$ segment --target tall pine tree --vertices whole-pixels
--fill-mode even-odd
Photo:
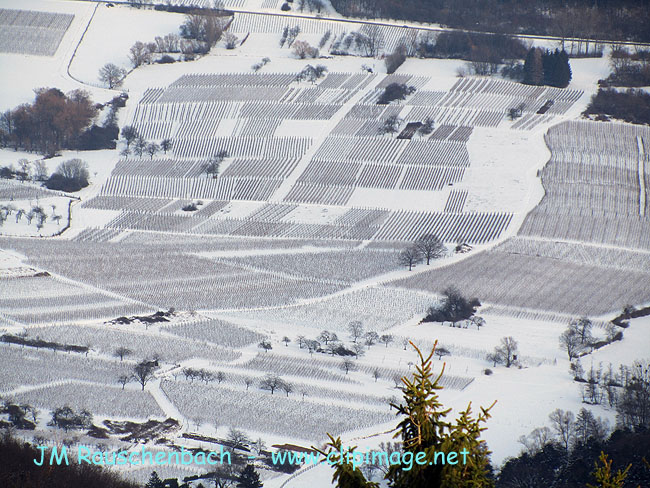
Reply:
[[[463,411],[455,422],[445,420],[451,409],[445,409],[439,400],[437,392],[441,388],[439,381],[443,373],[435,376],[432,371],[432,359],[438,342],[426,358],[415,345],[420,361],[412,378],[402,377],[404,397],[404,402],[398,405],[392,405],[403,418],[398,425],[395,437],[400,437],[403,454],[410,454],[414,460],[419,453],[424,453],[424,463],[400,464],[391,465],[384,477],[392,488],[493,488],[488,449],[480,434],[485,428],[480,426],[489,418],[489,408],[481,408],[481,413],[474,419],[471,414],[471,404]],[[378,484],[367,481],[359,468],[353,468],[352,464],[333,462],[333,481],[340,488],[376,488]],[[329,456],[332,461],[339,461],[339,455],[355,449],[342,450],[341,440],[330,437],[329,451],[320,453]],[[442,463],[436,453],[442,453],[446,456],[453,452],[458,453],[457,464]]]

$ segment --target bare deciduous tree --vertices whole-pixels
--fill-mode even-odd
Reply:
[[[119,357],[122,362],[124,358],[124,357],[132,354],[134,352],[127,347],[121,346],[114,351],[114,357]]]
[[[260,384],[260,389],[270,391],[272,395],[276,389],[282,389],[284,382],[278,375],[274,374],[267,374]]]
[[[153,378],[156,367],[154,361],[142,361],[135,366],[133,372],[133,378],[140,383],[143,392],[147,383]]]
[[[230,445],[234,448],[240,449],[243,448],[247,448],[251,442],[249,437],[242,431],[238,430],[239,429],[230,428],[227,437],[227,441],[228,439]]]
[[[379,339],[380,342],[385,344],[386,348],[392,341],[393,343],[394,337],[390,334],[383,334],[385,335],[381,335]]]
[[[150,155],[150,159],[153,159],[154,155],[160,150],[160,146],[157,143],[153,142],[147,145],[145,151]]]
[[[352,360],[348,359],[344,359],[341,364],[340,366],[343,371],[345,371],[346,376],[350,371],[354,371],[357,369],[356,365]]]
[[[126,141],[128,149],[132,143],[137,139],[139,135],[137,129],[133,126],[126,125],[122,128],[121,133],[122,138]]]
[[[495,351],[494,351],[505,365],[506,367],[510,367],[517,360],[518,346],[516,342],[513,337],[509,336],[501,339],[500,346],[495,347]]]
[[[151,53],[146,45],[140,41],[137,41],[130,49],[129,54],[129,58],[134,68],[136,68],[151,61]]]
[[[375,344],[379,339],[379,334],[375,331],[367,331],[365,335],[365,343],[367,346],[371,346]]]
[[[296,56],[301,59],[304,59],[311,56],[312,48],[308,42],[304,41],[295,41],[293,44],[293,51]]]
[[[580,339],[581,344],[585,344],[591,342],[591,329],[593,325],[591,321],[588,317],[582,317],[578,319],[571,320],[569,326],[574,328],[578,331]]]
[[[293,392],[293,388],[291,384],[285,381],[283,381],[280,387],[286,394],[287,398],[289,395],[289,393]]]
[[[139,157],[143,157],[142,156],[145,151],[147,147],[147,142],[142,136],[138,136],[134,143],[134,151]]]
[[[422,257],[420,251],[415,247],[413,246],[401,251],[398,258],[398,263],[403,266],[408,266],[410,272],[414,266],[422,261]]]
[[[167,138],[161,142],[160,147],[164,152],[165,154],[173,147],[173,143],[171,139]]]
[[[419,250],[423,258],[426,259],[426,264],[429,265],[431,259],[436,259],[444,256],[447,251],[441,240],[436,236],[432,234],[425,234],[418,239],[415,243],[415,247]]]
[[[565,411],[560,409],[556,409],[548,416],[551,421],[552,427],[560,441],[564,446],[567,451],[572,443],[575,435],[575,427],[574,423],[575,417],[573,413],[569,411]]]
[[[443,356],[449,355],[451,354],[449,350],[447,348],[438,346],[440,347],[436,347],[435,352],[435,353],[439,358],[440,361]]]
[[[477,330],[480,330],[481,327],[485,326],[486,320],[482,317],[478,316],[474,316],[469,319],[471,323],[477,327]]]
[[[230,50],[234,49],[239,41],[239,38],[234,34],[230,32],[227,32],[224,36],[224,42],[226,49]]]
[[[125,374],[124,375],[120,375],[118,378],[118,384],[119,382],[122,386],[122,390],[124,390],[126,384],[130,382],[132,378],[133,377]]]
[[[536,428],[526,436],[521,435],[517,442],[522,444],[528,453],[531,457],[543,449],[542,448],[551,442],[553,437],[552,430],[545,426],[540,428]]]
[[[123,69],[112,63],[106,63],[99,71],[99,78],[101,82],[107,85],[110,90],[121,85],[126,75],[126,70]]]
[[[362,336],[363,332],[363,326],[362,322],[358,321],[351,321],[348,325],[348,330],[355,343],[357,342],[358,338]]]
[[[580,339],[580,335],[578,331],[573,327],[569,327],[561,334],[560,339],[560,345],[567,353],[570,361],[579,356],[583,350],[583,346]]]

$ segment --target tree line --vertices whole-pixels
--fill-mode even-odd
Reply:
[[[581,38],[619,40],[650,41],[650,10],[644,0],[572,0],[563,2],[553,0],[443,0],[332,0],[333,7],[344,16],[367,18],[384,18],[436,23],[455,28],[496,33],[551,35],[566,38]]]

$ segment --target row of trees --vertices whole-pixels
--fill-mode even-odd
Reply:
[[[165,154],[173,148],[173,141],[168,138],[162,140],[160,144],[153,142],[148,142],[137,130],[134,126],[124,126],[121,132],[121,136],[127,144],[121,152],[122,157],[128,157],[132,152],[141,158],[145,153],[149,155],[151,160],[159,152],[162,150]]]
[[[24,216],[28,226],[31,225],[34,220],[37,230],[40,231],[44,226],[48,219],[50,219],[58,224],[59,226],[62,216],[54,213],[57,206],[52,205],[52,214],[50,215],[38,204],[34,205],[27,211],[23,209],[16,209],[12,204],[7,204],[0,207],[0,227],[2,227],[11,214],[15,214],[15,219],[16,223],[20,222]]]
[[[365,354],[366,347],[370,347],[378,343],[382,343],[386,347],[394,341],[393,335],[389,334],[380,334],[373,330],[366,330],[362,322],[354,320],[350,322],[347,327],[352,343],[349,347],[345,345],[334,331],[323,330],[316,339],[310,339],[302,335],[298,336],[296,340],[300,349],[307,349],[310,354],[316,352],[327,353],[332,355],[347,356],[354,356],[357,358]],[[287,346],[291,341],[290,337],[285,336],[282,340]]]
[[[47,164],[42,160],[29,161],[27,158],[22,158],[17,161],[18,168],[16,168],[11,164],[0,168],[0,178],[7,179],[15,179],[22,181],[42,182],[48,179],[48,173]]]
[[[381,27],[377,25],[364,25],[360,30],[347,33],[343,32],[338,37],[333,40],[329,53],[336,55],[349,55],[353,50],[355,54],[367,57],[378,57],[383,51],[385,44],[385,39]]]
[[[447,249],[439,238],[432,234],[426,234],[422,236],[410,246],[399,254],[398,261],[400,265],[408,267],[410,272],[416,264],[426,261],[426,265],[430,264],[431,260],[443,257],[447,254]]]
[[[226,30],[231,19],[228,13],[225,12],[219,7],[211,9],[201,9],[192,11],[185,16],[185,20],[180,29],[181,36],[185,39],[191,39],[203,42],[209,51],[222,37]]]

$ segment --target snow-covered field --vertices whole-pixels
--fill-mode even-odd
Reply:
[[[61,162],[77,157],[89,163],[90,186],[72,194],[46,191],[36,183],[0,180],[0,211],[7,214],[0,231],[0,334],[87,348],[84,352],[0,343],[0,395],[39,408],[38,428],[48,439],[58,436],[46,424],[53,409],[65,405],[92,411],[96,420],[176,418],[181,427],[167,439],[184,446],[212,446],[181,437],[188,433],[225,439],[231,427],[271,444],[321,445],[329,431],[364,450],[390,439],[396,418],[388,403],[400,396],[395,379],[410,373],[415,356],[408,340],[427,351],[436,340],[451,354],[435,361],[436,372],[445,366],[440,399],[456,413],[471,401],[475,408],[497,402],[485,433],[495,467],[521,451],[516,439],[545,424],[555,408],[579,411],[582,398],[558,339],[570,320],[584,314],[593,319],[596,340],[608,337],[607,323],[627,305],[650,305],[649,131],[622,124],[611,134],[598,123],[575,122],[609,69],[607,58],[572,60],[573,80],[568,89],[535,88],[496,78],[456,77],[464,61],[408,59],[394,75],[387,75],[382,59],[328,53],[338,36],[363,26],[310,18],[263,16],[251,12],[278,12],[280,2],[258,0],[225,2],[231,8],[250,11],[236,14],[231,29],[244,44],[228,50],[222,41],[198,60],[132,67],[127,54],[134,43],[177,32],[185,15],[90,2],[54,0],[3,0],[0,7],[74,15],[54,52],[47,56],[0,52],[0,110],[32,101],[34,88],[87,89],[95,102],[104,103],[124,90],[130,97],[118,116],[119,126],[133,125],[148,142],[173,141],[169,151],[139,155],[121,139],[115,150],[65,151],[50,159],[6,148],[0,150],[0,166],[19,167],[19,160],[42,161],[50,174]],[[614,367],[648,357],[648,317],[632,320],[622,339],[583,356],[582,366]],[[450,285],[481,301],[485,327],[419,322]],[[448,255],[409,270],[398,262],[398,253],[426,232],[444,239]],[[264,470],[265,487],[330,487],[331,469],[320,465],[292,477]],[[349,336],[348,323],[357,320],[376,336],[344,366],[343,358],[314,349],[313,340],[326,349],[326,330],[350,350],[363,341]],[[331,30],[318,59],[299,59],[279,42],[283,26],[302,26],[297,39],[315,45]],[[519,343],[517,366],[506,368],[485,358],[508,335]],[[117,383],[140,361],[157,358],[160,367],[142,392],[139,383]],[[108,62],[131,71],[117,91],[101,88],[97,71]],[[416,87],[406,99],[383,107],[375,102],[391,81]],[[432,133],[396,138],[408,123],[424,122],[429,116],[436,122]],[[308,63],[326,66],[327,74],[313,83],[294,79]],[[228,152],[215,179],[204,170],[209,159],[222,149]],[[383,26],[388,51],[405,35],[402,26]],[[261,384],[267,375],[278,375],[290,388],[269,392]],[[391,114],[404,119],[395,135],[378,133]],[[615,424],[615,409],[593,404],[587,408]],[[508,121],[506,111],[526,101],[522,119]],[[549,98],[557,101],[545,115],[536,113]],[[150,472],[133,469],[126,475],[145,480]],[[170,312],[159,322],[146,319],[158,310]],[[456,244],[469,244],[469,253],[454,253]],[[269,60],[258,72],[251,67],[268,56]],[[327,1],[323,14],[336,17]],[[106,442],[122,446],[115,435]]]

